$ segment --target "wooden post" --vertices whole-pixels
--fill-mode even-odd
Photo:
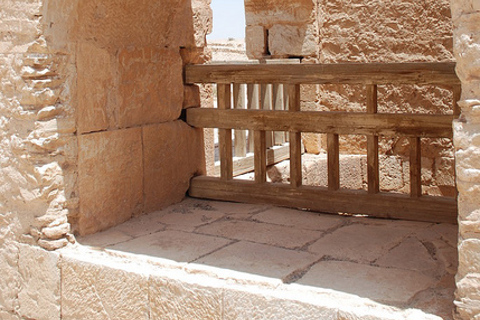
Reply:
[[[409,139],[410,143],[410,181],[411,197],[418,197],[422,196],[421,171],[421,139],[418,137],[414,137]]]
[[[327,142],[328,164],[328,189],[332,191],[338,190],[340,187],[339,161],[339,134],[327,134]]]
[[[233,163],[232,140],[232,129],[219,129],[219,151],[221,166],[221,176],[222,180],[229,180],[233,179]],[[231,109],[231,84],[218,84],[217,87],[218,109]]]
[[[252,110],[258,110],[260,107],[259,84],[248,84],[247,87],[247,109]],[[254,152],[254,134],[253,130],[249,130],[248,133],[248,141],[247,152]]]
[[[284,99],[283,84],[274,84],[273,87],[273,98],[274,110],[284,110]],[[281,131],[278,131],[274,132],[274,145],[279,146],[283,145],[285,142],[285,133]]]
[[[302,163],[301,136],[301,132],[294,131],[290,131],[290,182],[293,187],[300,187],[302,184]],[[300,112],[300,84],[295,85],[289,85],[288,94],[289,112]]]
[[[235,157],[245,157],[247,152],[246,134],[246,130],[235,130],[234,133],[235,134],[234,145]],[[245,84],[239,84],[235,83],[233,86],[234,100],[234,109],[245,109],[246,105],[245,104]]]
[[[273,109],[272,100],[272,84],[262,84],[260,85],[261,95],[261,109],[264,110],[271,110]],[[271,131],[267,131],[266,134],[266,147],[269,148],[273,146],[273,132]]]
[[[379,167],[378,144],[378,136],[373,135],[369,135],[367,138],[367,160],[368,192],[372,194],[379,193]],[[373,114],[377,113],[378,108],[377,97],[377,85],[370,84],[372,85],[367,85],[367,113]]]

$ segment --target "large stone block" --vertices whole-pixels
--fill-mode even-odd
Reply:
[[[267,41],[265,28],[262,26],[247,26],[245,30],[246,34],[246,39],[248,39],[246,42],[246,53],[249,59],[260,59],[264,57],[267,53]]]
[[[480,273],[480,239],[469,239],[467,240],[463,240],[460,244],[458,248],[459,258],[459,266],[457,275],[462,277],[470,273]]]
[[[292,25],[283,25],[277,24],[269,29],[268,38],[268,46],[270,53],[273,57],[310,56],[316,55],[318,48],[318,38],[314,32],[313,27],[308,27]]]
[[[162,124],[143,127],[144,165],[144,190],[145,196],[144,211],[151,212],[160,209],[168,205],[178,202],[184,197],[189,185],[190,179],[195,175],[203,173],[205,170],[202,130],[192,128],[182,121],[177,121]]]
[[[304,24],[314,22],[314,14],[316,11],[316,0],[247,0],[245,1],[246,21],[246,25],[270,25],[278,23],[279,24]]]
[[[27,245],[20,245],[19,268],[21,276],[21,284],[18,297],[19,301],[19,313],[24,317],[41,320],[49,320],[60,319],[60,270],[58,266],[59,254],[46,251],[40,248]]]
[[[61,261],[62,277],[62,319],[67,320],[89,319],[94,320],[99,319],[135,319],[144,320],[149,319],[148,292],[148,276],[134,272],[133,266],[112,264],[105,265],[88,261],[82,261],[66,257]]]
[[[184,279],[179,280],[173,279],[166,279],[158,277],[152,277],[150,281],[150,301],[151,319],[183,319],[196,320],[206,319],[219,320],[223,319],[223,312],[222,308],[223,300],[223,288],[210,287],[205,283],[195,283],[189,282]]]
[[[96,232],[121,223],[142,212],[143,182],[142,141],[142,133],[140,128],[128,129],[82,135],[79,140],[78,181],[80,201],[80,211],[77,223],[74,227],[79,233],[83,235]]]

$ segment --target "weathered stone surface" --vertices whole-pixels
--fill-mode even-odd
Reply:
[[[339,227],[346,222],[344,217],[329,216],[311,212],[304,212],[292,209],[280,208],[275,207],[255,215],[251,218],[255,221],[292,227],[301,229],[325,231],[334,229]]]
[[[308,249],[311,252],[329,256],[335,259],[360,261],[367,262],[372,262],[379,258],[389,250],[401,242],[404,237],[408,235],[409,229],[403,228],[388,228],[384,226],[367,225],[359,224],[356,224],[343,227],[331,234],[329,234],[312,244]]]
[[[246,24],[249,25],[290,24],[303,24],[307,22],[313,22],[314,18],[313,13],[316,5],[315,0],[297,0],[293,1],[285,0],[263,0],[259,1],[255,0],[245,0],[246,20]]]
[[[223,238],[177,231],[162,231],[150,235],[108,247],[114,250],[123,251],[174,260],[178,262],[190,262],[206,254],[214,251],[232,242]]]
[[[17,246],[11,243],[7,244],[3,243],[0,249],[0,269],[2,273],[0,277],[0,286],[3,290],[0,290],[0,307],[1,307],[9,311],[13,311],[17,309],[18,303],[18,299],[17,299],[20,287],[20,275],[18,270],[19,250]]]
[[[167,279],[159,277],[152,277],[149,284],[150,308],[150,315],[151,319],[198,319],[196,320],[206,319],[219,320],[224,319],[222,306],[223,304],[223,289],[209,287],[207,280],[200,284],[174,279]]]
[[[266,55],[267,55],[267,49],[266,47],[267,43],[266,32],[264,26],[246,26],[245,33],[246,31],[246,37],[250,40],[246,44],[246,52],[247,56],[251,59],[260,59]]]
[[[110,228],[110,229],[90,235],[83,237],[78,237],[77,240],[80,244],[87,245],[95,247],[104,247],[118,243],[127,241],[132,239],[132,236],[123,232],[117,228]],[[123,226],[125,224],[121,224],[119,227]]]
[[[197,233],[209,234],[237,240],[243,240],[272,245],[290,249],[298,248],[320,237],[321,233],[317,231],[305,230],[298,230],[283,226],[257,223],[246,221],[220,221],[198,228]]]
[[[197,211],[183,212],[175,212],[167,214],[157,220],[162,224],[166,225],[166,229],[170,230],[187,231],[187,232],[195,230],[197,227],[211,223],[224,217],[224,213],[217,211],[211,211],[195,210]]]
[[[18,295],[19,303],[19,312],[23,317],[41,320],[60,319],[60,303],[61,299],[60,284],[60,269],[58,265],[59,259],[59,254],[46,251],[42,249],[27,245],[21,245],[19,257],[19,270],[21,277],[21,281],[20,290]]]
[[[276,24],[269,29],[268,37],[269,51],[272,57],[278,57],[278,58],[294,56],[311,56],[316,54],[318,46],[318,40],[314,29],[301,26],[296,26]]]
[[[256,274],[288,281],[296,277],[295,271],[303,269],[317,261],[320,257],[313,254],[269,246],[250,242],[240,241],[224,248],[194,262],[221,268]]]
[[[177,121],[168,123],[143,127],[144,167],[144,190],[145,194],[144,203],[144,210],[147,212],[158,210],[183,199],[189,186],[189,182],[192,176],[200,174],[205,171],[204,155],[201,130],[192,128],[182,121]]]
[[[302,284],[319,286],[323,288],[328,288],[357,295],[361,297],[368,298],[379,302],[390,303],[406,303],[417,293],[427,288],[433,284],[434,280],[417,272],[406,270],[387,268],[380,268],[356,263],[331,261],[324,261],[317,264],[311,268],[299,282]]]
[[[140,128],[128,129],[96,133],[79,136],[79,191],[81,199],[77,229],[79,233],[83,235],[97,232],[125,221],[134,215],[142,212],[143,189],[142,134]]]
[[[149,319],[148,288],[148,277],[135,271],[133,266],[112,264],[112,265],[97,264],[90,262],[77,260],[68,257],[63,259],[61,263],[62,275],[62,319],[70,319],[74,320],[85,319]],[[103,261],[110,264],[110,261]]]

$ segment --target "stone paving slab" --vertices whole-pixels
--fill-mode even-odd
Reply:
[[[299,248],[314,240],[318,239],[322,235],[320,232],[316,231],[303,230],[289,227],[250,221],[235,221],[230,220],[224,221],[215,222],[206,226],[198,228],[195,232],[206,234],[214,235],[237,240],[243,240],[271,245],[291,249]]]
[[[375,267],[363,264],[341,261],[322,261],[312,267],[298,283],[313,286],[332,289],[357,295],[361,297],[368,298],[381,303],[391,303],[405,305],[413,298],[415,294],[432,286],[436,282],[432,278],[415,271],[389,268],[385,268]]]
[[[189,262],[231,243],[230,240],[212,236],[202,235],[177,231],[163,231],[129,241],[117,244],[109,247],[110,249],[129,252],[132,253],[141,254],[170,259],[179,262]]]
[[[383,303],[392,308],[416,308],[450,320],[455,286],[454,277],[458,265],[456,248],[457,228],[453,225],[327,215],[298,210],[262,205],[241,204],[188,198],[182,202],[157,212],[135,218],[121,225],[97,234],[79,239],[80,243],[112,250],[136,254],[182,262],[201,268],[218,268],[227,272],[236,271],[242,274],[264,279],[272,279],[303,288],[314,288],[355,295],[367,301]]]
[[[294,277],[295,271],[304,269],[319,260],[319,256],[305,252],[274,247],[266,245],[244,241],[240,241],[193,262],[212,266],[255,274],[274,278],[285,279],[289,276]]]
[[[337,260],[351,260],[359,262],[372,262],[378,259],[390,249],[397,245],[413,231],[407,228],[390,228],[383,226],[370,225],[368,224],[358,223],[342,227],[319,240],[311,245],[308,249],[311,252],[326,255]]]

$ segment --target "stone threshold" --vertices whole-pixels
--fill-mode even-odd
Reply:
[[[114,290],[127,294],[129,306],[143,306],[151,318],[174,319],[449,319],[453,305],[453,277],[456,267],[454,243],[456,235],[450,225],[331,216],[296,210],[275,207],[187,199],[181,203],[155,213],[133,219],[124,224],[98,234],[78,239],[80,243],[62,251],[63,260],[71,266],[69,279],[85,278],[85,272],[95,279],[89,282],[100,291]],[[112,284],[95,274],[108,274]],[[108,308],[117,310],[119,305]]]

